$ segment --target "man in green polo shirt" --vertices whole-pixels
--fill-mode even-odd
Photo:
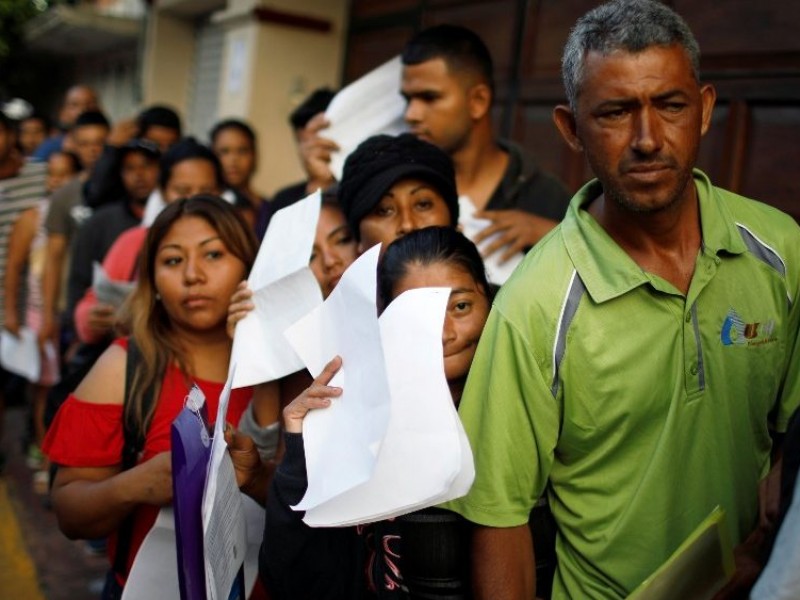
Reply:
[[[741,543],[758,526],[762,484],[771,467],[771,430],[781,432],[800,401],[800,229],[791,218],[770,207],[714,187],[703,173],[694,169],[700,139],[709,126],[716,91],[698,80],[699,49],[685,22],[662,3],[648,0],[614,0],[589,12],[577,22],[566,45],[562,64],[569,105],[555,108],[555,123],[572,149],[584,153],[597,177],[574,196],[565,220],[533,249],[498,295],[477,352],[459,410],[476,459],[476,480],[469,494],[450,506],[478,525],[472,546],[477,598],[531,598],[535,585],[527,513],[546,488],[559,531],[553,598],[624,598],[656,570],[717,505],[723,507],[733,544]]]

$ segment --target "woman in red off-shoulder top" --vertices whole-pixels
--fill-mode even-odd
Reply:
[[[138,285],[130,300],[128,326],[140,354],[126,406],[146,435],[142,456],[134,467],[122,471],[123,429],[122,425],[128,339],[120,339],[110,346],[60,410],[45,440],[44,451],[59,468],[52,491],[53,504],[61,530],[70,538],[98,538],[111,535],[110,554],[114,557],[115,533],[128,514],[134,513],[134,526],[127,563],[129,569],[138,548],[162,505],[172,502],[170,427],[193,383],[197,383],[204,393],[212,419],[227,375],[232,342],[225,331],[228,302],[238,282],[245,278],[254,260],[257,246],[251,230],[228,202],[209,195],[175,201],[165,209],[150,228],[140,257]],[[267,385],[233,391],[227,419],[236,424],[253,397],[254,418],[261,426],[278,421],[278,397]],[[149,412],[142,410],[143,389],[155,388],[157,400]]]

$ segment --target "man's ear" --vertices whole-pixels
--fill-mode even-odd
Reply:
[[[710,125],[714,106],[716,99],[716,91],[713,85],[707,84],[702,86],[700,91],[702,111],[701,135],[705,135]]]
[[[556,126],[565,141],[572,150],[576,152],[583,152],[583,146],[577,134],[576,122],[572,110],[566,105],[557,105],[553,111],[553,119]]]
[[[488,85],[484,83],[477,83],[470,88],[468,92],[468,101],[469,113],[472,120],[477,121],[483,118],[491,108],[492,100],[492,93]]]

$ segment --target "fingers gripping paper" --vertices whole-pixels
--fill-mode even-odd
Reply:
[[[303,422],[309,484],[306,494],[297,508],[309,509],[368,480],[372,474],[378,450],[389,422],[388,387],[384,366],[375,301],[377,263],[380,249],[377,245],[357,259],[344,274],[336,288],[324,303],[286,331],[286,336],[313,376],[317,376],[328,361],[337,354],[343,358],[344,367],[330,384],[346,387],[341,399],[325,411],[312,411]]]
[[[459,224],[464,235],[473,242],[476,236],[492,224],[492,220],[475,217],[476,209],[469,197],[461,195],[459,199]],[[524,256],[520,253],[501,264],[500,259],[502,252],[498,251],[483,259],[488,281],[501,286],[511,275]],[[501,235],[497,233],[480,242],[480,249],[484,250]]]
[[[236,327],[230,364],[237,366],[233,378],[233,388],[239,388],[273,380],[302,369],[303,363],[286,340],[283,333],[292,323],[322,303],[322,292],[308,265],[312,250],[320,210],[321,194],[316,192],[303,200],[277,212],[273,217],[248,279],[248,286],[254,292],[253,299],[254,308]]]
[[[353,318],[340,309],[352,305],[347,291],[343,289],[341,306],[326,302],[316,315],[310,315],[286,334],[301,356],[313,355],[316,346],[327,344],[320,356],[313,356],[317,374],[325,361],[337,353],[343,357],[343,394],[328,409],[312,412],[306,418],[303,431],[308,469],[308,492],[296,509],[306,511],[305,522],[312,526],[342,526],[379,520],[407,513],[464,495],[475,477],[471,451],[454,407],[444,374],[441,335],[449,288],[412,289],[393,301],[378,320],[370,322],[375,332],[358,340],[363,358],[358,362],[345,349],[346,342],[334,327],[322,334],[330,323],[346,323]],[[380,397],[361,397],[362,381],[379,380],[384,392]],[[375,270],[351,274],[364,279],[363,292],[375,279]],[[381,408],[363,409],[367,402],[374,404],[377,399]],[[359,438],[348,438],[351,429],[363,435]],[[376,420],[374,416],[388,414],[388,421]],[[371,295],[372,314],[376,298]]]

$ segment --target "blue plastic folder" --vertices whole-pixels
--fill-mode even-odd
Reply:
[[[211,446],[205,402],[199,409],[188,403],[173,422],[171,428],[173,492],[173,500],[180,594],[181,600],[206,600],[206,591],[203,548],[202,503]],[[195,388],[190,395],[195,394],[200,391]]]

